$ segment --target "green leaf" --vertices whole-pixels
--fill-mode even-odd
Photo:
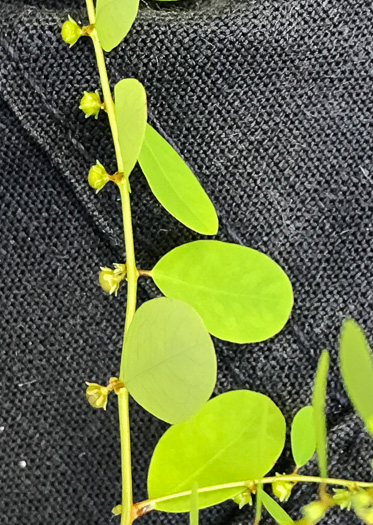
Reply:
[[[194,482],[191,495],[190,508],[190,519],[189,521],[190,525],[199,525],[199,516],[198,495],[198,484]]]
[[[218,219],[213,205],[199,182],[190,169],[172,147],[157,131],[148,124],[146,130],[145,140],[140,154],[139,161],[142,170],[154,195],[168,212],[186,226],[202,234],[213,235],[217,233],[218,227]]]
[[[119,142],[124,164],[124,172],[125,176],[129,175],[133,169],[138,159],[143,144],[145,133],[147,118],[147,108],[146,93],[142,84],[136,79],[130,78],[121,80],[115,87],[115,103]]]
[[[261,519],[262,514],[263,500],[263,496],[264,492],[262,483],[258,483],[257,485],[256,492],[256,502],[255,515],[255,519],[254,523],[259,523]]]
[[[267,396],[251,391],[239,390],[222,394],[212,399],[189,421],[173,426],[166,431],[156,446],[151,462],[148,475],[148,492],[151,499],[165,496],[189,490],[193,483],[198,483],[199,491],[199,507],[204,508],[234,497],[243,491],[243,486],[206,492],[201,492],[201,488],[262,477],[271,469],[281,453],[285,442],[285,420],[279,409]],[[186,496],[157,503],[156,509],[168,512],[188,512],[190,507],[190,496]]]
[[[373,356],[363,331],[357,323],[352,319],[348,319],[343,324],[340,341],[340,365],[343,381],[347,392],[355,409],[364,422],[368,431],[373,435]]]
[[[311,459],[315,452],[316,448],[315,423],[314,418],[314,410],[312,406],[306,406],[299,410],[295,416],[292,424],[291,437],[292,452],[297,467],[300,468],[306,464]]]
[[[201,318],[194,309],[181,301],[164,298],[157,298],[144,303],[136,312],[125,340],[124,365],[124,382],[129,392],[138,403],[155,416],[169,423],[177,423],[189,419],[204,405],[211,395],[215,386],[217,367],[214,346]]]
[[[292,308],[293,298],[291,283],[281,267],[265,255],[253,249],[238,245],[209,240],[210,241],[197,241],[177,247],[163,257],[150,272],[156,284],[165,295],[185,301],[194,307],[202,317],[210,333],[222,339],[239,343],[249,343],[262,341],[271,337],[280,331],[288,320]]]
[[[319,362],[314,384],[313,399],[314,419],[316,442],[316,447],[321,477],[326,478],[327,476],[327,433],[326,428],[325,405],[327,383],[327,379],[329,364],[329,354],[327,350],[324,350],[321,355]]]
[[[289,525],[295,523],[292,519],[286,512],[270,495],[263,491],[261,495],[261,499],[264,506],[268,512],[278,524],[283,525]]]
[[[137,16],[139,5],[139,0],[97,0],[96,15],[96,21],[95,25],[100,43],[103,49],[108,52],[117,46],[126,36],[130,30]]]

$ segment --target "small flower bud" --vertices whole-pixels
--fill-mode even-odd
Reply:
[[[294,483],[287,481],[286,481],[279,479],[279,480],[272,483],[272,490],[275,495],[281,502],[285,502],[290,498],[292,490]],[[277,472],[276,475],[280,475]]]
[[[79,39],[82,36],[83,32],[81,27],[69,16],[67,21],[63,24],[61,32],[62,39],[68,44],[72,47]]]
[[[122,505],[118,504],[120,505],[115,506],[112,510],[113,511],[111,511],[114,516],[116,516],[121,515],[122,511]]]
[[[117,294],[121,281],[126,278],[127,271],[125,264],[120,264],[114,263],[115,270],[107,267],[102,267],[99,276],[99,282],[103,290],[108,293],[117,295]]]
[[[328,508],[324,505],[326,504],[321,501],[314,501],[304,507],[303,508],[303,514],[306,520],[307,520],[313,524],[315,524],[319,522],[324,516],[327,509]]]
[[[102,164],[97,160],[97,164],[91,167],[88,176],[88,184],[98,192],[102,189],[109,180],[108,174]]]
[[[86,118],[93,116],[97,119],[99,113],[103,106],[99,93],[97,92],[85,92],[81,99],[79,108],[85,113]]]
[[[332,498],[334,503],[340,507],[341,509],[345,509],[350,510],[352,504],[353,494],[351,491],[344,489],[334,489],[334,493],[335,493]]]
[[[250,490],[245,490],[245,491],[239,494],[235,497],[234,496],[233,500],[239,507],[239,509],[242,509],[245,505],[249,504],[251,507],[252,503],[252,494]]]
[[[103,408],[105,411],[107,405],[109,390],[108,388],[98,384],[86,382],[86,384],[88,387],[86,390],[86,396],[89,403],[92,407],[97,408]]]

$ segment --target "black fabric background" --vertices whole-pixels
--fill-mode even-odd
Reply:
[[[371,479],[372,444],[349,405],[337,370],[337,339],[342,320],[349,315],[359,321],[372,341],[372,171],[372,30],[373,8],[371,0],[197,0],[178,4],[142,3],[140,15],[129,37],[107,59],[112,84],[129,75],[141,80],[148,91],[150,122],[170,140],[189,163],[216,204],[221,224],[219,238],[251,246],[270,255],[287,270],[295,290],[295,307],[290,321],[280,335],[263,344],[239,346],[216,341],[219,365],[216,393],[246,387],[270,395],[289,420],[309,400],[318,357],[323,347],[330,349],[332,361],[328,394],[328,426],[330,433],[330,475]],[[82,91],[97,89],[98,80],[93,51],[88,38],[70,49],[60,40],[60,26],[69,14],[85,23],[84,0],[0,1],[0,117],[1,230],[0,251],[1,344],[0,373],[0,523],[9,525],[102,525],[111,522],[110,510],[120,500],[120,471],[116,402],[110,402],[107,413],[90,409],[84,396],[84,380],[104,382],[118,371],[125,294],[123,289],[117,298],[104,296],[97,283],[99,267],[124,260],[118,197],[114,187],[105,188],[97,197],[86,183],[86,173],[96,158],[114,170],[113,151],[106,118],[85,120],[78,107]],[[132,175],[134,228],[139,267],[148,268],[172,247],[198,237],[169,217],[152,196],[139,170]],[[136,501],[146,497],[146,473],[153,448],[166,427],[131,402],[134,488]],[[238,509],[230,503],[201,512],[202,525],[245,524],[252,522],[252,508]],[[286,508],[296,519],[300,507],[316,495],[313,486],[298,487]],[[186,516],[153,513],[141,519],[144,524],[187,524]],[[358,524],[352,514],[333,510],[323,522],[331,524]],[[139,302],[158,294],[150,282],[140,281]],[[293,468],[288,448],[275,470],[288,472]],[[315,461],[304,472],[317,473]],[[273,523],[265,514],[262,524]]]

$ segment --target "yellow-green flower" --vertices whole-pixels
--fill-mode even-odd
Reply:
[[[115,263],[114,266],[115,270],[107,267],[102,267],[99,276],[99,282],[102,289],[106,292],[110,294],[117,294],[121,281],[126,278],[127,271],[125,264],[121,264]]]
[[[281,502],[285,502],[290,498],[292,490],[294,483],[284,480],[279,479],[279,480],[272,483],[272,490],[275,495]],[[280,475],[277,472],[276,475]]]
[[[352,502],[352,506],[357,516],[364,521],[367,525],[373,525],[373,491],[369,490],[362,490],[362,489],[353,495]]]
[[[251,491],[248,489],[234,497],[233,500],[239,507],[239,509],[242,509],[245,505],[249,504],[251,507],[252,503],[252,495]]]
[[[87,387],[86,392],[86,396],[89,403],[92,407],[97,408],[102,408],[106,410],[108,398],[109,390],[107,387],[94,383],[86,382]]]
[[[98,192],[102,189],[109,180],[108,174],[102,164],[98,160],[96,165],[92,166],[89,172],[88,177],[88,184]]]
[[[97,119],[100,111],[103,107],[103,102],[102,104],[101,98],[98,92],[85,92],[81,99],[79,108],[85,113],[86,118],[93,116]]]
[[[327,507],[324,502],[320,501],[314,501],[303,507],[303,512],[304,518],[310,522],[310,523],[315,524],[319,522],[324,516],[327,509]]]
[[[344,489],[334,489],[333,502],[337,505],[342,509],[345,509],[350,510],[352,503],[353,498],[353,494],[350,490]]]
[[[81,27],[69,16],[67,21],[63,24],[61,32],[62,39],[68,44],[72,47],[79,39],[82,36],[83,32]]]

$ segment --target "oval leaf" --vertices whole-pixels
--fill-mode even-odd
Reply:
[[[211,235],[216,234],[218,229],[218,219],[213,205],[197,179],[189,168],[178,154],[166,140],[153,128],[148,124],[146,130],[145,140],[139,158],[139,162],[142,170],[154,195],[166,210],[178,220],[189,228],[202,234]]]
[[[205,487],[262,477],[270,470],[282,452],[285,440],[285,420],[279,409],[267,396],[251,391],[239,390],[220,395],[208,402],[191,420],[168,429],[157,444],[151,462],[148,475],[148,492],[151,499],[191,490],[192,483],[197,483],[199,488],[199,507],[202,508],[217,504],[242,492],[243,487],[200,492]],[[186,512],[190,510],[190,495],[157,503],[156,509],[168,512]]]
[[[263,505],[267,511],[272,517],[279,525],[290,525],[294,523],[292,519],[286,512],[270,495],[263,491],[262,490],[261,498]]]
[[[103,49],[108,52],[118,45],[123,40],[130,30],[137,16],[139,5],[139,0],[97,0],[96,17],[96,21],[95,25],[98,35],[100,43]]]
[[[125,340],[124,371],[124,382],[129,392],[138,403],[155,416],[169,423],[177,423],[186,420],[195,414],[211,396],[216,380],[217,367],[214,346],[201,318],[194,309],[181,301],[164,298],[158,298],[144,303],[136,312]]]
[[[329,364],[329,354],[327,350],[324,350],[321,355],[319,362],[314,384],[313,399],[314,419],[316,442],[316,447],[318,458],[320,473],[321,477],[326,478],[327,476],[327,436],[325,410],[325,404],[327,383],[327,379]]]
[[[124,175],[127,176],[131,173],[138,159],[144,139],[147,119],[147,108],[146,93],[142,84],[136,79],[130,78],[121,80],[115,87],[115,103],[119,142],[124,164]]]
[[[222,339],[239,343],[249,343],[262,341],[271,337],[281,330],[289,318],[293,302],[293,297],[291,283],[281,267],[265,255],[257,251],[243,246],[217,241],[197,241],[177,247],[163,257],[156,265],[151,273],[156,284],[166,296],[182,300],[192,305],[202,317],[210,333]]]
[[[314,421],[314,410],[312,406],[306,406],[299,410],[295,416],[292,424],[291,433],[291,439],[292,453],[297,467],[300,468],[306,464],[311,459],[315,452],[316,448],[315,426]]]
[[[341,334],[340,343],[340,364],[343,381],[347,392],[355,409],[364,422],[368,431],[373,435],[373,356],[363,331],[353,319],[349,319],[344,322]]]

